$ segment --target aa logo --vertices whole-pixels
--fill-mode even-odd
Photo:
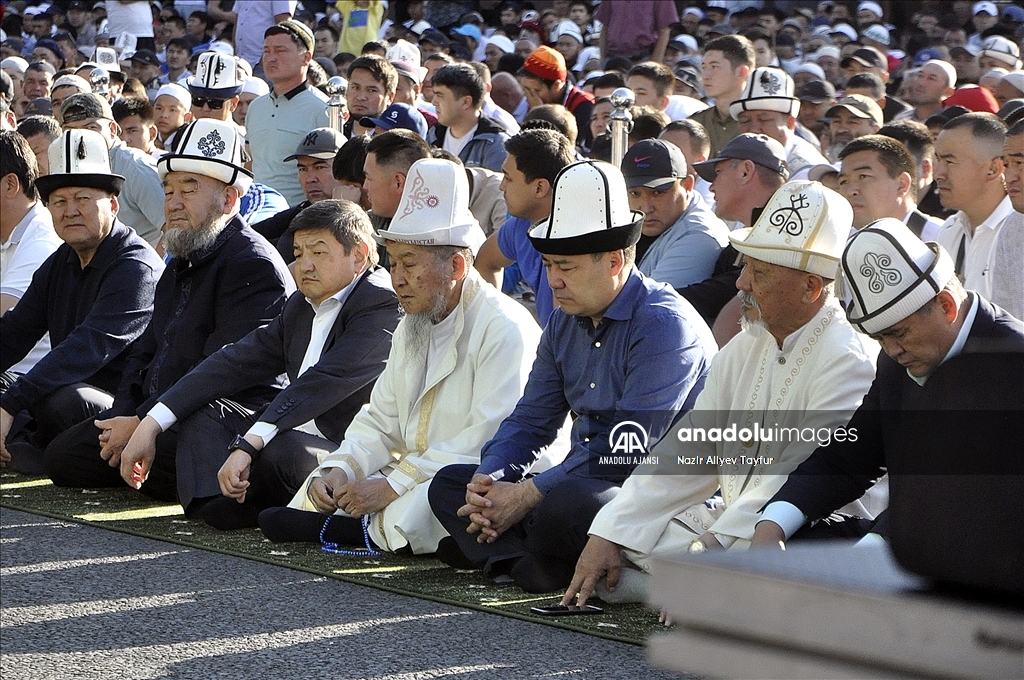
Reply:
[[[609,434],[609,442],[612,454],[639,455],[646,455],[649,441],[648,434],[643,426],[633,421],[625,421],[616,425]]]

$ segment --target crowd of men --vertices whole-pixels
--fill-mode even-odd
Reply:
[[[889,498],[930,503],[918,481],[926,459],[962,455],[973,439],[997,443],[971,452],[979,465],[1023,460],[1015,419],[913,418],[902,414],[1024,409],[1024,76],[1020,54],[1024,9],[1004,3],[792,2],[619,2],[556,1],[540,12],[514,0],[482,13],[472,3],[267,1],[81,2],[5,6],[0,124],[0,464],[66,487],[133,487],[223,531],[259,526],[272,541],[311,541],[341,555],[409,551],[536,592],[564,591],[564,601],[644,601],[651,558],[824,539],[885,541],[905,514],[889,518]],[[690,440],[682,432],[778,427],[860,431],[860,437],[786,441],[745,437]],[[1011,475],[991,483],[978,517],[1021,519]],[[612,159],[612,92],[626,86],[635,94],[624,157]],[[644,439],[641,456],[615,438],[625,424]],[[1019,543],[1000,568],[1024,569]]]

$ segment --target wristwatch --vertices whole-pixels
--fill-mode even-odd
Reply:
[[[252,457],[258,456],[259,450],[254,446],[240,434],[232,440],[228,447],[229,454],[230,453],[237,449],[243,450]]]
[[[704,542],[698,539],[691,542],[687,550],[688,553],[692,555],[696,555],[704,553],[708,550]]]

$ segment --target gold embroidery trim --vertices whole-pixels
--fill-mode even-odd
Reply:
[[[430,419],[435,399],[437,386],[434,386],[425,394],[422,400],[416,436],[416,447],[419,452],[424,452],[428,449],[427,436]]]

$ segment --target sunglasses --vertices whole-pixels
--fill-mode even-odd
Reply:
[[[198,97],[192,97],[192,104],[197,108],[202,108],[207,105],[212,110],[221,110],[224,106],[226,100]]]

